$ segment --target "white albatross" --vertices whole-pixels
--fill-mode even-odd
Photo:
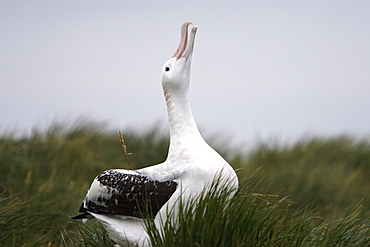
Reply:
[[[80,209],[81,214],[72,218],[85,220],[94,217],[100,221],[106,229],[111,239],[121,246],[128,246],[132,244],[140,246],[150,246],[150,241],[145,229],[140,207],[145,205],[149,206],[158,228],[166,221],[169,210],[176,214],[176,207],[180,197],[186,203],[190,198],[194,198],[210,185],[216,176],[221,176],[221,186],[228,186],[232,189],[238,189],[238,179],[235,172],[229,164],[213,149],[204,141],[195,123],[190,107],[188,95],[189,88],[191,60],[197,27],[193,26],[188,35],[188,26],[193,23],[187,22],[181,26],[181,38],[180,43],[175,53],[164,65],[162,69],[162,85],[167,106],[170,131],[170,145],[167,159],[162,163],[137,170],[112,169],[103,172],[96,177],[90,187]]]

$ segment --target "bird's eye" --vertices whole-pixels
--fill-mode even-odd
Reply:
[[[166,66],[165,69],[165,71],[168,71],[166,72],[170,71],[170,67]]]

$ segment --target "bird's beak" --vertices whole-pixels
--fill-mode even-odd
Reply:
[[[180,58],[184,57],[187,59],[192,55],[197,28],[196,26],[192,27],[190,34],[189,41],[188,38],[188,26],[193,24],[190,22],[186,22],[182,25],[181,30],[181,38],[180,43],[178,47],[172,57],[172,58],[176,58],[176,60],[180,59]]]

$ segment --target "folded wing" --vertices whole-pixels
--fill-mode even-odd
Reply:
[[[167,181],[158,181],[149,179],[145,176],[132,171],[118,170],[109,170],[103,172],[96,177],[89,190],[80,208],[81,214],[72,218],[75,219],[90,218],[89,212],[100,214],[109,214],[140,218],[149,216],[154,217],[165,203],[166,203],[175,191],[177,187],[177,182],[171,180]]]

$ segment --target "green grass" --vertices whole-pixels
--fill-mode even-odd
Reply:
[[[368,139],[357,140],[349,136],[340,136],[329,138],[313,138],[300,141],[291,146],[282,146],[278,144],[269,145],[263,144],[256,148],[251,153],[246,163],[239,165],[245,167],[241,172],[246,175],[256,172],[252,180],[262,180],[257,187],[258,191],[285,196],[289,196],[291,200],[307,205],[313,203],[324,216],[334,211],[342,214],[351,209],[353,205],[362,202],[365,211],[370,212],[370,199],[369,195],[370,187],[370,143]]]
[[[278,144],[262,144],[248,153],[242,151],[230,153],[227,148],[218,149],[238,171],[239,178],[244,181],[236,196],[228,202],[227,192],[223,191],[220,196],[207,195],[195,209],[187,210],[192,206],[184,205],[181,214],[179,228],[168,223],[164,239],[147,221],[154,246],[369,246],[370,198],[370,141],[366,139],[358,140],[348,135],[330,138],[311,138],[300,141],[290,146]],[[18,137],[10,133],[0,134],[0,246],[113,246],[103,228],[94,220],[84,225],[70,220],[70,216],[76,215],[87,188],[98,173],[109,168],[128,168],[117,134],[106,130],[101,124],[85,122],[67,128],[65,124],[55,124],[46,130],[34,130],[30,136]],[[130,162],[134,169],[162,162],[167,155],[168,139],[156,126],[142,134],[132,130],[123,130],[128,151],[133,153],[130,157]]]
[[[253,193],[254,188],[244,181],[236,196],[230,199],[230,192],[221,188],[215,183],[211,188],[211,193],[203,194],[199,203],[190,202],[180,207],[178,220],[176,224],[170,222],[165,225],[163,237],[155,227],[153,221],[148,220],[147,224],[152,242],[154,246],[257,246],[370,246],[370,234],[369,229],[370,225],[369,218],[362,214],[358,208],[347,213],[343,218],[334,220],[333,218],[326,219],[315,217],[310,208],[296,209],[296,205],[285,198],[281,198]]]

